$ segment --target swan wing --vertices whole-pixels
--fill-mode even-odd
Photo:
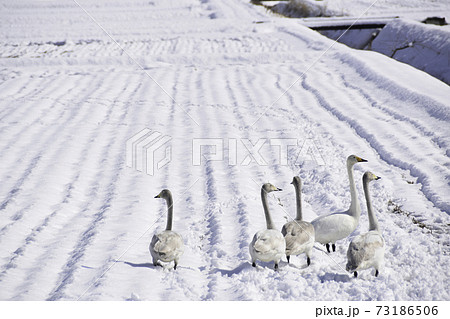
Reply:
[[[349,246],[347,253],[347,265],[346,267],[348,271],[354,271],[358,269],[365,269],[369,267],[378,262],[379,257],[380,259],[380,254],[384,248],[384,240],[378,232],[372,231],[370,232],[356,236],[352,241]]]
[[[313,245],[315,236],[315,232],[314,228],[311,223],[306,222],[302,221],[293,221],[286,224],[285,225],[286,254],[289,255],[302,253],[308,246]]]
[[[165,231],[158,234],[153,235],[152,241],[150,245],[150,251],[152,252],[152,256],[155,255],[160,259],[164,261],[171,261],[177,258],[182,254],[184,250],[184,246],[182,238],[178,233],[171,231]]]
[[[266,229],[256,233],[250,245],[250,253],[254,259],[259,259],[263,261],[267,261],[278,260],[285,254],[285,250],[286,246],[285,240],[281,232],[271,229]]]
[[[311,223],[314,227],[315,231],[315,241],[319,242],[324,244],[332,242],[333,243],[350,235],[355,229],[357,225],[357,220],[353,217],[346,213],[336,213],[328,215],[321,216],[312,221]]]

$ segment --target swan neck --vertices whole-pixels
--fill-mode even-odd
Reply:
[[[263,189],[261,189],[261,197],[265,215],[267,227],[267,229],[275,229],[275,227],[271,218],[267,201],[267,192]]]
[[[377,217],[376,216],[373,211],[370,195],[369,188],[369,181],[365,180],[364,179],[363,184],[364,192],[367,205],[367,208],[369,220],[369,231],[373,230],[377,231],[379,230]]]
[[[301,187],[299,184],[295,184],[296,200],[296,220],[301,221],[302,221],[302,212],[301,193]]]
[[[361,212],[358,199],[355,182],[354,180],[353,169],[353,163],[348,163],[347,166],[349,180],[351,196],[351,204],[349,209],[349,213],[353,216],[357,218],[359,218]]]
[[[166,230],[172,230],[173,212],[173,200],[171,195],[169,195],[169,196],[166,200],[167,205],[167,209],[168,213],[167,220]]]

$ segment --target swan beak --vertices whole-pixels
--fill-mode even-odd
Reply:
[[[160,194],[159,194],[154,197],[155,198],[160,198]]]
[[[356,156],[357,161],[360,162],[368,162],[368,161],[362,158]]]
[[[378,180],[382,178],[380,176],[376,176],[375,180]]]
[[[278,188],[276,188],[276,191],[282,191],[282,189]]]

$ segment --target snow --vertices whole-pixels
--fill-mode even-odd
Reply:
[[[361,17],[386,16],[384,17],[398,16],[415,20],[422,20],[428,17],[436,16],[448,18],[450,11],[447,0],[416,0],[406,1],[402,0],[398,1],[386,0],[360,0],[356,1],[350,0],[291,0],[292,6],[303,7],[309,8],[310,13],[316,13],[315,16],[352,16]],[[314,16],[310,14],[309,16]]]
[[[356,2],[342,1],[302,0],[282,1],[274,5],[266,5],[273,11],[289,17],[297,17],[309,27],[318,30],[321,34],[345,44],[353,48],[371,50],[382,53],[390,57],[413,66],[432,75],[450,85],[450,66],[448,62],[448,54],[450,50],[450,28],[448,24],[443,26],[421,23],[427,20],[444,19],[450,15],[447,3],[440,1],[434,1],[426,6],[428,10],[422,10],[422,1],[414,2],[418,7],[414,9],[408,6],[412,3],[407,3],[400,9],[393,11],[391,5],[387,11],[383,6],[384,1]]]
[[[281,18],[245,0],[101,1],[0,1],[0,179],[0,300],[151,300],[449,300],[450,222],[450,88],[445,83],[415,68],[375,52],[355,50],[313,32],[296,19]],[[369,160],[354,166],[362,213],[358,229],[348,238],[337,242],[337,252],[328,255],[323,245],[315,244],[310,267],[306,267],[304,256],[292,257],[289,265],[283,257],[279,271],[273,271],[273,263],[261,263],[251,268],[248,246],[254,234],[266,226],[260,198],[260,186],[267,181],[284,190],[268,198],[274,222],[279,228],[295,214],[295,192],[290,182],[295,174],[302,178],[304,217],[308,222],[320,215],[348,208],[350,197],[345,161],[350,153]],[[368,230],[368,219],[360,180],[367,169],[383,178],[370,184],[373,205],[386,243],[385,266],[377,279],[371,270],[361,271],[357,279],[345,271],[347,247],[353,237]],[[174,229],[184,237],[185,251],[176,272],[167,267],[153,267],[148,247],[153,234],[164,229],[166,222],[166,204],[152,197],[168,187],[174,196]],[[127,141],[146,128],[170,137],[170,161],[151,175],[127,166]],[[379,1],[370,13],[379,16],[402,12],[418,17],[420,9],[450,11],[447,1]],[[193,163],[193,140],[200,140],[216,147],[203,147],[199,165]],[[359,0],[352,10],[364,10],[372,1]],[[167,148],[158,148],[154,154],[158,162],[165,158]],[[257,165],[258,153],[267,165]],[[436,42],[449,39],[439,35]],[[413,22],[409,30],[418,30]]]
[[[413,21],[405,20],[394,20],[386,25],[372,43],[372,50],[382,53],[420,69],[432,75],[450,85],[450,66],[448,54],[450,51],[450,29],[444,29],[438,26],[432,25],[427,25]]]

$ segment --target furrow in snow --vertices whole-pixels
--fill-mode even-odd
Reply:
[[[67,150],[68,143],[66,138],[77,134],[78,128],[74,126],[69,126],[72,130],[66,130],[66,135],[57,135],[57,140],[51,135],[43,145],[43,149],[47,148],[52,149],[52,153],[48,153],[44,156],[52,158],[47,165],[42,167],[30,177],[30,182],[43,184],[44,189],[53,184],[56,180],[61,184],[60,199],[50,197],[44,192],[36,201],[33,208],[28,211],[24,211],[21,218],[27,219],[19,224],[15,223],[8,225],[9,232],[14,231],[22,233],[19,229],[24,227],[28,224],[35,225],[28,234],[23,240],[23,244],[16,249],[11,258],[9,264],[13,263],[14,267],[23,267],[23,261],[19,262],[18,258],[24,256],[28,256],[28,252],[29,246],[35,246],[35,242],[42,236],[45,228],[52,224],[54,218],[59,217],[62,213],[61,209],[70,199],[73,193],[73,184],[72,179],[77,179],[79,174],[72,175],[71,170],[65,170],[66,165],[72,161],[71,155],[76,156],[73,149]],[[91,114],[86,112],[82,120],[83,124]],[[73,124],[70,120],[60,125]],[[33,252],[35,255],[40,249],[35,248]],[[45,218],[41,219],[41,211],[42,211]],[[60,132],[60,127],[54,129]],[[56,165],[52,163],[60,163],[62,164]],[[57,204],[56,208],[51,207]],[[46,214],[47,209],[50,213]],[[31,214],[32,210],[36,213]],[[65,181],[68,184],[64,185]],[[50,131],[45,133],[52,133]]]
[[[309,84],[306,75],[302,81],[302,86],[315,95],[320,105],[341,121],[345,122],[354,129],[356,133],[367,141],[377,152],[382,159],[390,164],[410,171],[412,175],[418,177],[418,182],[423,185],[422,190],[426,198],[432,202],[438,208],[446,212],[450,212],[450,204],[445,202],[444,198],[431,184],[441,185],[439,178],[446,176],[445,170],[435,163],[431,163],[427,158],[417,158],[417,151],[411,151],[409,146],[399,141],[395,142],[395,136],[400,133],[401,125],[396,125],[394,130],[388,130],[390,128],[382,124],[393,120],[392,118],[382,119],[376,116],[374,108],[369,109],[369,117],[365,123],[371,123],[371,126],[363,126],[359,124],[353,114],[358,114],[358,118],[360,118],[367,107],[360,104],[356,106],[358,112],[356,113],[355,106],[348,104],[349,111],[339,110],[329,102],[331,99],[325,97],[315,88]],[[423,170],[422,165],[434,168],[430,171],[437,171],[438,178],[431,176]],[[424,149],[430,148],[430,142],[419,143],[417,140],[414,145],[420,144]],[[435,153],[433,151],[427,150],[425,154]],[[383,125],[382,135],[378,128]],[[445,161],[445,158],[438,159],[437,162]],[[418,163],[412,163],[410,159],[415,159]],[[400,146],[403,152],[396,152]],[[333,92],[331,86],[327,92]],[[422,139],[420,135],[416,135],[416,138]],[[383,144],[379,139],[383,137]],[[411,133],[403,134],[407,136]]]
[[[116,195],[116,184],[125,160],[123,152],[117,152],[117,142],[121,146],[123,142],[123,138],[118,137],[119,131],[115,130],[111,127],[106,129],[102,125],[98,125],[96,129],[92,130],[86,149],[90,151],[88,163],[88,167],[97,168],[97,173],[92,176],[92,171],[88,171],[88,175],[79,179],[83,183],[88,182],[86,197],[86,203],[80,205],[78,214],[72,215],[69,225],[77,224],[82,225],[81,232],[73,232],[72,238],[77,238],[75,242],[68,242],[66,248],[72,249],[69,254],[68,259],[59,276],[58,282],[49,295],[47,299],[52,300],[57,300],[63,298],[67,298],[65,294],[66,287],[72,283],[75,273],[79,267],[79,263],[83,258],[87,249],[89,248],[110,209],[111,202]],[[111,120],[117,123],[121,123],[127,116],[126,104],[120,101],[122,95],[127,94],[128,96],[132,95],[137,88],[120,91],[115,103],[108,107],[103,117],[104,124]],[[116,172],[107,178],[103,175],[110,170]],[[96,143],[97,138],[103,141],[103,145]],[[117,82],[114,82],[109,90],[113,89]],[[71,227],[67,226],[64,231],[68,231]],[[113,120],[112,117],[118,117]]]

